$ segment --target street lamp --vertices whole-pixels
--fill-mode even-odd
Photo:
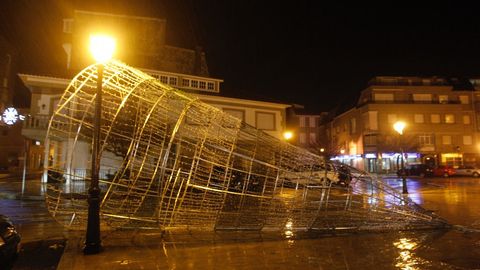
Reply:
[[[100,201],[99,174],[100,164],[100,141],[101,119],[102,93],[103,73],[104,63],[111,58],[115,49],[115,40],[111,37],[104,35],[92,35],[90,38],[90,50],[97,64],[97,84],[95,101],[93,125],[93,142],[91,162],[91,180],[88,192],[88,212],[87,227],[85,245],[83,250],[84,254],[96,254],[101,251],[100,226],[100,213],[99,215]]]
[[[283,134],[283,139],[284,137],[285,141],[288,141],[293,138],[293,132],[291,131],[285,131]]]
[[[406,123],[402,121],[398,121],[394,123],[393,128],[399,135],[399,141],[401,153],[401,166],[402,186],[402,193],[404,194],[408,194],[407,186],[406,181],[406,174],[404,164],[404,153],[402,145],[402,139],[403,131],[406,126]]]

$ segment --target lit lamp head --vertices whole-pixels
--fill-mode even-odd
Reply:
[[[283,134],[283,138],[287,141],[291,139],[292,137],[293,139],[293,132],[289,131],[285,131]]]
[[[395,131],[401,135],[403,135],[403,131],[406,126],[406,123],[402,121],[398,121],[394,123],[393,127]]]
[[[90,44],[89,48],[94,58],[97,63],[103,63],[111,59],[115,50],[116,44],[116,42],[114,38],[110,36],[104,35],[91,35],[90,38]]]

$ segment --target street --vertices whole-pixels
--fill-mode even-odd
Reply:
[[[17,186],[21,186],[21,181],[1,180],[0,189],[2,195],[1,212],[11,217],[22,236],[24,247],[12,269],[52,269],[57,264],[65,237],[70,240],[57,269],[92,269],[93,265],[98,269],[295,269],[480,269],[480,192],[480,178],[451,178],[416,178],[408,179],[408,196],[425,208],[448,220],[453,225],[460,225],[468,231],[460,230],[416,231],[343,235],[320,235],[287,231],[280,234],[264,232],[202,232],[180,233],[173,232],[164,234],[153,231],[128,231],[107,232],[102,235],[102,242],[105,249],[100,255],[84,256],[81,251],[83,240],[81,234],[67,233],[49,216],[42,200],[17,200],[5,195]],[[400,191],[402,181],[397,178],[385,178],[384,181]],[[51,256],[37,256],[42,251]],[[32,195],[35,191],[30,190],[28,194]]]

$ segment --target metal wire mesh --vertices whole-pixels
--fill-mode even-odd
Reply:
[[[378,179],[345,165],[330,162],[307,151],[284,142],[250,126],[219,109],[203,103],[195,97],[172,88],[141,72],[116,61],[104,64],[101,148],[100,187],[101,191],[101,229],[135,226],[145,228],[219,230],[224,229],[247,230],[379,230],[435,227],[445,225],[444,221],[432,215]],[[50,122],[47,138],[50,159],[48,168],[49,180],[46,202],[50,212],[59,222],[72,229],[85,229],[87,213],[87,197],[90,178],[94,104],[97,75],[97,65],[92,65],[77,75],[66,89]]]

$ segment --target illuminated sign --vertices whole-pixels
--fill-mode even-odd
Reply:
[[[12,125],[16,123],[19,120],[24,120],[25,118],[25,116],[21,115],[19,115],[18,111],[14,108],[13,107],[9,107],[3,112],[1,120],[6,124],[8,125]]]

